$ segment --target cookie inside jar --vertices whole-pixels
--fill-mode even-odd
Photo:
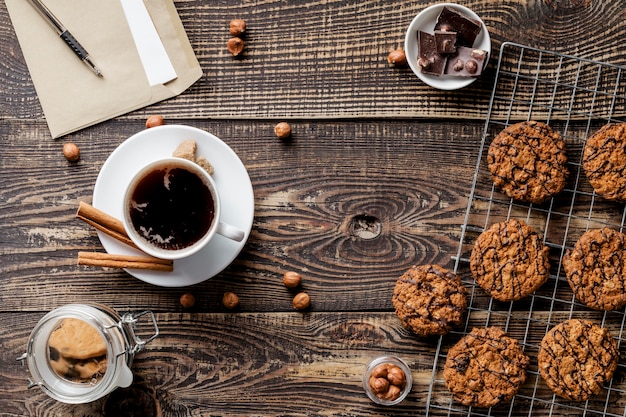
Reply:
[[[71,382],[94,385],[101,381],[107,369],[107,345],[103,337],[94,326],[80,319],[70,317],[60,320],[50,334],[48,341],[49,364],[53,371],[62,378]]]

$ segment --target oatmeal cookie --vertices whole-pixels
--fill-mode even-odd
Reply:
[[[545,283],[549,276],[549,248],[543,244],[539,235],[523,221],[511,219],[493,225],[488,229],[479,235],[474,245],[470,258],[470,268],[475,281],[489,294],[498,301],[514,301],[528,296]]]
[[[604,126],[587,140],[584,148],[582,166],[591,185],[598,194],[609,200],[626,201],[626,123],[611,123]]]
[[[494,138],[488,150],[487,161],[495,186],[502,192],[513,199],[525,202],[539,204],[562,191],[566,184],[569,173],[566,154],[565,143],[560,134],[554,131],[545,123],[534,121],[527,121],[514,124],[507,127]]]
[[[59,325],[51,334],[48,341],[49,347],[56,350],[63,356],[67,358],[82,360],[106,355],[107,351],[107,347],[103,338],[93,326],[83,320],[72,318],[64,318]]]
[[[421,265],[412,267],[397,280],[392,299],[396,314],[404,326],[419,335],[423,336],[447,334],[453,326],[461,324],[464,319],[467,309],[466,291],[459,277],[453,273],[437,265]]]
[[[562,261],[567,280],[576,298],[590,308],[598,310],[613,310],[618,309],[626,305],[626,236],[620,232],[607,228],[589,230],[580,237],[573,249],[567,251]]]
[[[602,388],[612,377],[618,363],[619,353],[616,342],[605,328],[588,320],[571,319],[553,327],[543,338],[538,355],[539,372],[549,388],[559,396],[572,401],[585,401],[594,395],[598,394]]]
[[[526,370],[530,360],[524,353],[517,340],[506,335],[504,331],[497,327],[479,329],[475,328],[450,349],[444,366],[443,375],[447,387],[453,394],[455,399],[465,405],[483,408],[494,406],[503,401],[510,401],[526,380]]]

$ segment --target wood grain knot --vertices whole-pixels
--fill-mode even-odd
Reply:
[[[361,214],[353,217],[350,221],[348,230],[351,236],[366,240],[371,240],[377,238],[382,233],[382,225],[379,219],[371,215]]]
[[[109,417],[161,417],[160,408],[155,397],[152,393],[148,392],[148,388],[136,385],[126,388],[119,388],[113,391],[107,399],[104,405],[104,416]]]

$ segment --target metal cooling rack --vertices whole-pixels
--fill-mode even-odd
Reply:
[[[582,152],[586,138],[607,122],[625,122],[626,112],[626,68],[505,42],[501,48],[496,76],[457,255],[454,270],[462,279],[469,291],[469,312],[463,330],[441,337],[438,342],[426,408],[426,416],[530,416],[535,415],[560,416],[626,416],[626,360],[622,358],[612,380],[599,394],[589,401],[580,403],[567,401],[555,396],[545,384],[538,371],[537,356],[541,340],[548,330],[560,322],[573,317],[590,319],[608,328],[622,350],[626,345],[626,311],[595,312],[575,300],[561,266],[561,258],[587,229],[607,226],[624,232],[626,213],[624,205],[604,200],[593,192],[581,168]],[[492,138],[508,125],[525,120],[544,121],[561,134],[566,141],[570,174],[569,184],[563,192],[550,201],[541,205],[522,204],[511,200],[494,188],[486,162],[487,151]],[[448,349],[473,327],[499,326],[518,340],[531,360],[525,384],[511,402],[488,409],[468,408],[455,401],[445,385],[442,375]],[[476,237],[492,224],[511,218],[523,219],[540,234],[551,250],[551,271],[549,280],[531,296],[515,302],[503,303],[491,299],[475,283],[469,271],[469,255]]]

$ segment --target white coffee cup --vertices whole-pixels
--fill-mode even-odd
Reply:
[[[203,248],[218,234],[240,243],[245,236],[245,232],[233,226],[220,221],[221,207],[219,194],[211,175],[196,163],[186,159],[170,157],[155,161],[143,167],[134,175],[126,189],[123,201],[123,223],[128,236],[139,249],[152,256],[164,259],[179,259],[190,256]]]

